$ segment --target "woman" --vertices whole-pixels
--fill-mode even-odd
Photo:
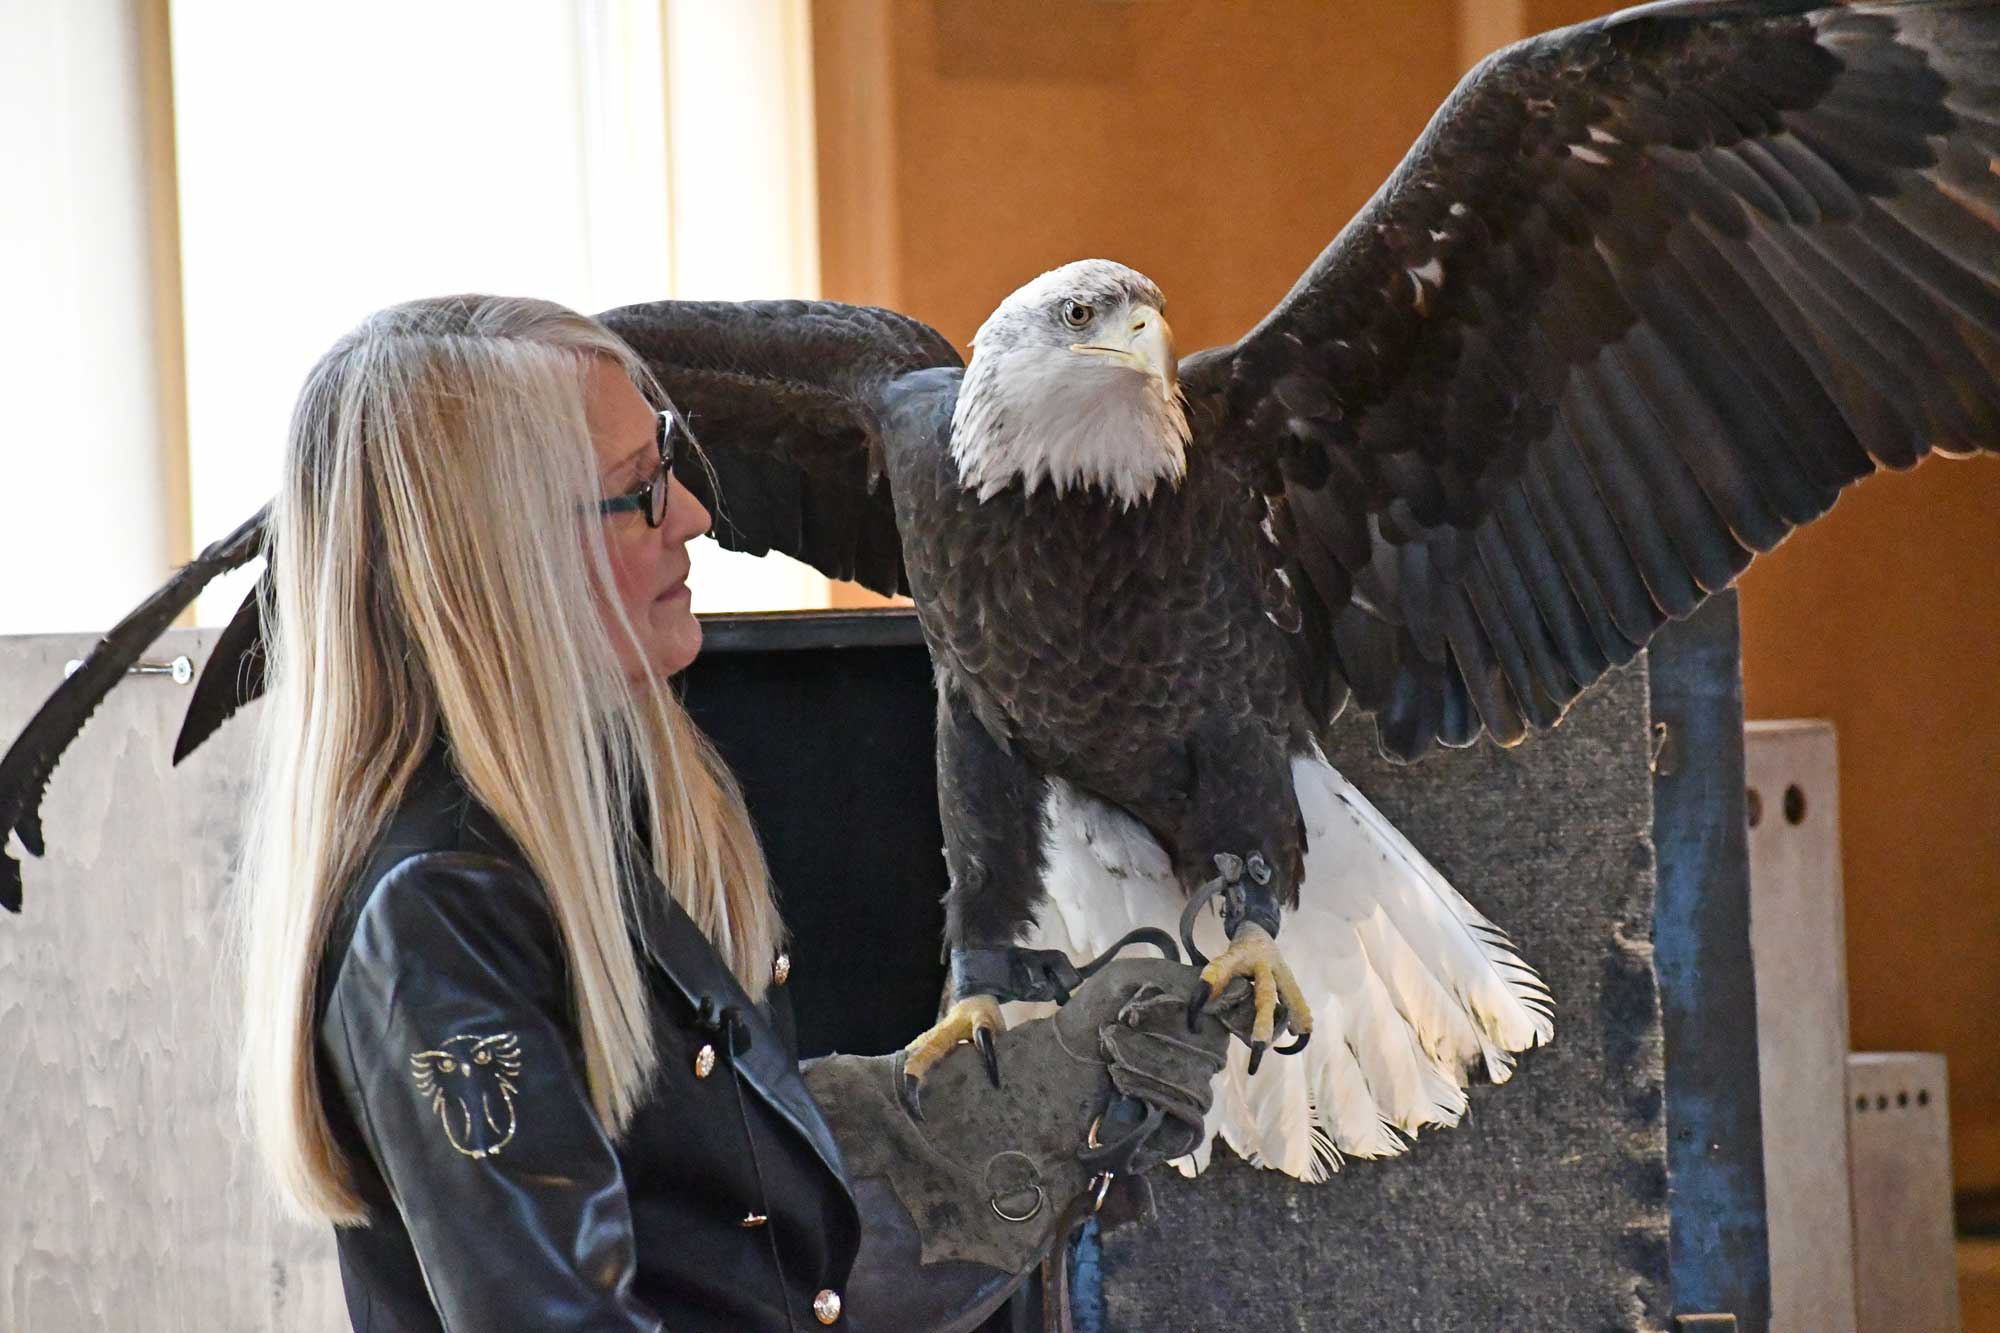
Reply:
[[[631,350],[596,323],[547,302],[458,296],[397,306],[370,318],[323,357],[302,389],[272,520],[271,651],[259,791],[247,851],[244,1091],[262,1153],[284,1197],[302,1213],[334,1222],[350,1314],[357,1329],[966,1327],[994,1305],[1069,1226],[1094,1172],[1077,1154],[1116,1085],[1160,1132],[1124,1142],[1140,1165],[1190,1146],[1226,1036],[1218,1024],[1172,1035],[1193,974],[1161,962],[1109,968],[1055,1019],[1010,1032],[1009,1088],[988,1090],[954,1058],[929,1080],[922,1123],[893,1098],[894,1059],[829,1058],[802,1076],[792,1049],[782,925],[739,791],[664,684],[701,646],[687,591],[688,543],[709,521],[667,466],[687,431]]]

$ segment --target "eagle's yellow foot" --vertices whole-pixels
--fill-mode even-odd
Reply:
[[[1256,1013],[1251,1033],[1249,1072],[1255,1074],[1274,1037],[1279,1003],[1284,1005],[1297,1040],[1281,1053],[1297,1053],[1311,1037],[1312,1014],[1292,973],[1279,954],[1275,941],[1258,924],[1244,923],[1225,951],[1205,965],[1188,1008],[1190,1031],[1212,995],[1220,995],[1237,976],[1251,978]]]
[[[905,1106],[916,1120],[923,1120],[920,1102],[921,1084],[928,1072],[960,1043],[969,1040],[977,1045],[986,1064],[989,1077],[996,1088],[1001,1085],[993,1034],[1006,1029],[997,1002],[991,995],[972,995],[953,1004],[938,1024],[920,1035],[905,1047],[901,1092]]]

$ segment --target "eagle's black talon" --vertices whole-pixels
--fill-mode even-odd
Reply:
[[[1282,1046],[1278,1046],[1273,1048],[1278,1054],[1290,1056],[1300,1054],[1307,1046],[1311,1038],[1311,1031],[1298,1033],[1293,1041]]]
[[[906,1072],[901,1072],[898,1077],[898,1093],[900,1101],[913,1120],[922,1123],[926,1120],[920,1104],[921,1080]]]
[[[974,1029],[973,1040],[984,1060],[989,1078],[993,1087],[998,1090],[1002,1085],[998,1056],[993,1034],[989,1028],[979,1027]]]
[[[1187,1013],[1188,1029],[1190,1033],[1196,1032],[1206,1004],[1212,992],[1211,984],[1205,980],[1200,980],[1189,1001]]]
[[[1248,1066],[1248,1073],[1253,1076],[1257,1073],[1268,1046],[1266,1042],[1259,1040],[1253,1040],[1250,1044],[1250,1054]]]
[[[1194,943],[1193,934],[1195,923],[1201,910],[1212,897],[1221,892],[1227,887],[1227,881],[1218,878],[1208,882],[1192,896],[1184,907],[1178,923],[1182,943],[1194,967],[1205,967],[1210,960]]]

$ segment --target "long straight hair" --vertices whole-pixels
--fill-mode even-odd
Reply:
[[[638,886],[635,800],[650,816],[652,868],[754,998],[762,996],[782,930],[762,856],[734,781],[661,679],[629,680],[618,665],[613,635],[638,643],[611,580],[586,416],[586,380],[595,358],[611,358],[656,402],[660,389],[632,350],[596,322],[546,301],[463,295],[413,302],[378,312],[337,343],[310,372],[293,414],[281,488],[270,514],[272,577],[266,616],[269,684],[241,895],[245,1001],[240,1073],[247,1118],[281,1198],[301,1215],[350,1225],[364,1219],[352,1172],[333,1139],[316,1076],[316,997],[322,953],[343,892],[442,727],[464,784],[521,848],[544,888],[566,958],[591,1101],[614,1137],[629,1123],[656,1064],[644,978],[628,924]]]

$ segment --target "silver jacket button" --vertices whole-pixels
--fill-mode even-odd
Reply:
[[[832,1325],[837,1321],[841,1313],[842,1303],[839,1294],[831,1289],[823,1289],[814,1297],[813,1308],[816,1317],[822,1325]]]
[[[694,1058],[693,1070],[697,1079],[706,1079],[712,1072],[716,1062],[715,1048],[709,1044],[703,1044]]]

